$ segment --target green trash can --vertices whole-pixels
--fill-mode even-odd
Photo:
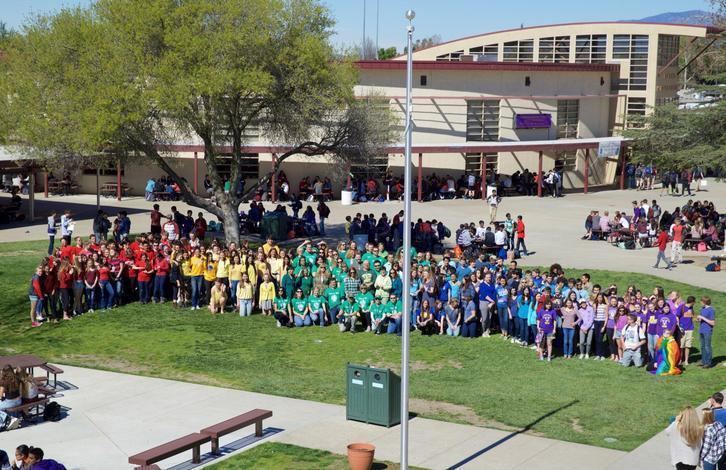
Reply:
[[[390,427],[400,423],[400,377],[390,370],[352,364],[347,365],[347,398],[346,415],[347,419]]]
[[[288,227],[288,218],[285,213],[271,212],[264,215],[261,222],[261,233],[263,238],[272,237],[273,240],[280,241],[287,239]]]

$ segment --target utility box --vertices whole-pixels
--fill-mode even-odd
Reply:
[[[352,364],[347,365],[347,394],[346,419],[391,427],[400,423],[400,400],[401,386],[400,377],[390,370]]]

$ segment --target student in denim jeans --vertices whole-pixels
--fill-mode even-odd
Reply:
[[[98,284],[98,272],[96,269],[95,262],[89,259],[87,262],[84,281],[86,293],[86,303],[88,312],[93,312],[96,305],[95,298],[95,291]]]
[[[699,336],[701,349],[702,353],[700,366],[704,368],[709,368],[713,367],[712,358],[712,347],[711,342],[713,330],[715,326],[715,313],[714,309],[711,305],[711,299],[707,296],[703,296],[701,299],[701,312],[697,319],[700,323],[699,330]]]
[[[245,271],[241,275],[241,280],[237,283],[235,296],[237,300],[237,304],[240,316],[250,316],[253,308],[254,292],[254,285],[249,281],[249,276]]]
[[[580,352],[579,359],[589,359],[589,353],[594,332],[594,310],[585,299],[580,299],[577,314],[577,319],[575,323],[580,328],[579,345]]]
[[[509,320],[511,316],[508,306],[508,290],[506,286],[506,278],[500,276],[496,290],[496,302],[498,317],[502,338],[507,339],[510,329],[511,329]]]
[[[560,313],[562,320],[563,350],[564,356],[567,360],[572,357],[574,352],[574,342],[575,324],[577,313],[577,311],[571,298],[567,298],[563,307],[561,308]]]

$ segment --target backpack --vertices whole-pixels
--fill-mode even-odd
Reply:
[[[447,238],[451,237],[451,232],[449,228],[445,227],[444,226],[443,233],[445,238]]]
[[[59,421],[61,417],[61,409],[60,405],[56,402],[50,402],[44,407],[43,417],[45,421]]]

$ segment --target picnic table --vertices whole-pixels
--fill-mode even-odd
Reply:
[[[8,364],[14,368],[28,369],[32,370],[36,367],[41,367],[46,365],[47,361],[35,355],[11,355],[7,356],[0,356],[0,370]]]
[[[118,184],[115,182],[106,182],[101,185],[100,190],[101,194],[105,197],[117,197]],[[130,188],[128,184],[124,183],[121,183],[121,192],[122,196],[126,196]]]

